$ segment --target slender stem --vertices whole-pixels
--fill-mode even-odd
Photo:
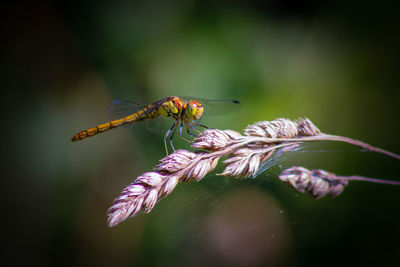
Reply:
[[[342,180],[353,181],[363,181],[377,183],[395,185],[399,185],[400,187],[400,181],[383,180],[379,179],[365,177],[359,176],[350,176],[346,177],[340,176],[336,176],[336,179]]]
[[[375,147],[367,143],[360,141],[359,140],[346,137],[339,136],[333,135],[325,135],[325,134],[321,136],[323,137],[327,137],[329,141],[330,140],[346,142],[354,145],[359,146],[365,149],[370,151],[375,152],[381,153],[386,155],[397,159],[400,160],[400,155],[393,153],[377,147]]]
[[[349,143],[363,148],[369,151],[378,152],[397,159],[400,160],[400,155],[378,148],[364,142],[354,139],[346,137],[339,136],[333,135],[319,134],[321,135],[310,136],[295,138],[274,138],[258,137],[254,137],[243,142],[240,144],[244,144],[252,142],[260,142],[269,143],[284,142],[288,141],[292,142],[297,141],[337,141]]]

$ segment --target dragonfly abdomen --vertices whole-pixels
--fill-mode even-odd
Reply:
[[[109,122],[107,123],[106,123],[98,125],[95,127],[84,130],[74,135],[71,139],[71,141],[75,142],[94,135],[98,134],[98,133],[106,131],[112,128],[113,128],[112,123],[113,122]]]
[[[100,133],[104,132],[113,128],[119,127],[128,124],[139,122],[145,120],[152,119],[158,116],[159,115],[157,111],[158,110],[153,110],[150,112],[145,112],[149,109],[146,108],[142,110],[128,116],[102,124],[98,125],[95,127],[84,130],[74,135],[71,139],[72,142],[78,141],[97,134]]]

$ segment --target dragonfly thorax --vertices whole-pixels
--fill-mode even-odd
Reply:
[[[159,108],[158,109],[159,115],[176,119],[178,119],[181,115],[184,108],[185,104],[180,98],[176,97],[170,97],[165,100],[163,100],[163,102]]]

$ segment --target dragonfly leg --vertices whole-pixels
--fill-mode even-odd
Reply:
[[[166,140],[169,135],[170,135],[171,131],[174,131],[174,133],[177,125],[177,120],[172,126],[166,133],[164,137],[164,142],[166,153],[168,156],[168,151],[167,144]],[[173,150],[175,150],[174,147]],[[172,138],[171,139],[172,141]]]
[[[190,121],[193,123],[197,125],[198,126],[202,127],[206,129],[208,129],[210,128],[206,126],[199,123],[195,121]]]
[[[189,135],[196,136],[196,134],[195,134],[191,132],[190,132],[189,127],[191,128],[192,130],[198,133],[200,133],[200,131],[196,130],[191,124],[190,122],[185,122],[185,125],[186,131]],[[188,124],[189,126],[188,128]]]
[[[201,133],[199,130],[195,129],[191,123],[189,121],[188,124],[191,129],[199,134]],[[198,122],[190,121],[192,122],[199,126],[206,127],[207,130],[209,128],[205,126],[197,123]],[[188,133],[190,134],[188,131],[189,131],[186,125],[187,131]]]
[[[172,142],[174,134],[178,125],[178,121],[176,121],[173,126],[170,130],[172,130],[171,136],[169,137],[169,141],[171,146],[173,150],[174,152],[175,150],[175,149],[173,145],[173,142]]]
[[[183,121],[181,121],[179,132],[179,136],[182,137],[182,131],[183,125]]]
[[[180,129],[179,133],[179,137],[183,140],[190,143],[192,142],[182,136],[183,121],[181,121]],[[187,128],[186,123],[185,121],[185,126],[187,130]]]
[[[191,122],[197,125],[198,126],[202,127],[206,129],[208,129],[210,128],[197,122],[192,120]]]

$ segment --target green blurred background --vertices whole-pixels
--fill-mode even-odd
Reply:
[[[2,260],[6,265],[77,266],[253,266],[391,266],[399,264],[400,246],[400,187],[354,182],[337,198],[316,200],[288,188],[277,180],[278,165],[257,178],[240,181],[216,176],[214,172],[198,183],[180,184],[172,194],[158,203],[152,213],[135,217],[113,228],[106,227],[106,211],[120,191],[142,173],[151,170],[165,154],[161,134],[150,132],[142,124],[127,130],[114,130],[78,143],[68,140],[76,132],[106,121],[105,108],[116,98],[151,102],[170,95],[187,95],[214,99],[223,98],[239,99],[243,104],[237,112],[206,118],[202,122],[212,127],[239,131],[255,121],[308,116],[323,132],[356,138],[399,154],[398,138],[399,92],[399,45],[398,8],[389,1],[268,1],[262,2],[234,1],[42,1],[10,3],[4,5],[2,73],[3,79],[3,180],[3,239],[6,255]],[[298,165],[310,168],[322,168],[344,176],[355,174],[398,181],[399,163],[393,159],[340,144],[324,144],[283,162],[283,168]],[[187,144],[175,139],[176,146],[188,148]]]

